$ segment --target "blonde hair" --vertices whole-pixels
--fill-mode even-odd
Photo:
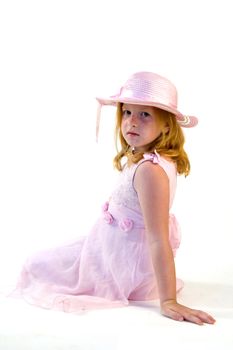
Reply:
[[[168,157],[170,159],[176,164],[178,174],[187,176],[190,171],[190,163],[187,154],[184,149],[185,138],[182,130],[176,119],[175,115],[164,110],[158,109],[160,112],[158,116],[159,123],[161,123],[162,131],[160,135],[152,142],[147,146],[146,152],[152,152],[156,151],[158,153],[162,156]],[[122,169],[122,158],[126,156],[129,163],[136,163],[143,158],[143,155],[145,152],[138,152],[134,153],[130,152],[130,147],[125,140],[123,136],[121,131],[122,113],[122,103],[117,103],[116,119],[115,136],[115,141],[117,153],[113,161],[115,168],[121,171]],[[118,146],[120,142],[120,150]]]

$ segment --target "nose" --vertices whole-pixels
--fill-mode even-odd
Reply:
[[[137,126],[138,122],[138,117],[136,113],[132,113],[130,117],[130,124],[133,126]]]

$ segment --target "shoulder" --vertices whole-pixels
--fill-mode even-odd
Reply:
[[[162,231],[164,227],[164,223],[166,223],[168,219],[170,190],[169,187],[169,182],[168,175],[160,165],[159,163],[154,163],[150,161],[142,161],[138,166],[136,170],[134,184],[135,189],[137,193],[140,205],[144,219],[146,228],[148,232],[157,233]]]
[[[152,172],[159,172],[163,173],[162,169],[163,169],[169,180],[173,181],[176,178],[177,174],[176,164],[170,159],[166,157],[162,156],[155,151],[154,153],[147,153],[143,155],[143,159],[141,159],[137,165],[136,170],[140,168],[142,168],[139,170],[143,171],[143,168],[151,169]],[[161,170],[154,170],[152,169],[157,169],[159,168]],[[150,164],[152,165],[147,165]]]
[[[146,188],[151,188],[155,186],[159,186],[163,183],[165,184],[169,182],[167,174],[163,168],[159,163],[155,163],[150,161],[145,161],[144,159],[144,161],[139,164],[138,164],[137,168],[135,172],[134,181],[134,186],[137,192],[141,187]]]
[[[154,153],[145,153],[142,160],[138,163],[136,168],[135,175],[139,180],[141,179],[145,179],[150,180],[152,177],[152,180],[156,178],[160,178],[161,176],[167,178],[167,173],[165,168],[164,170],[164,163],[170,163],[169,161],[162,157],[156,152]]]

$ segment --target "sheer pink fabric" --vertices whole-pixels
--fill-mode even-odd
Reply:
[[[119,176],[119,180],[112,194],[110,201],[103,206],[101,215],[88,235],[70,244],[38,253],[27,260],[24,266],[16,288],[12,295],[23,298],[30,303],[41,307],[55,309],[70,312],[78,312],[88,309],[125,306],[132,300],[153,300],[158,298],[157,285],[149,250],[145,236],[143,219],[136,191],[133,186],[134,175],[138,164],[130,167],[125,167]],[[161,166],[168,175],[170,186],[170,207],[172,203],[176,187],[176,170],[174,164],[156,154],[144,155],[143,161],[150,161]],[[170,213],[169,228],[170,241],[174,256],[180,243],[180,230],[175,216]],[[177,280],[177,291],[183,286],[182,281]]]

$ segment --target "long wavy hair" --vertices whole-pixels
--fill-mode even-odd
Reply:
[[[160,113],[158,113],[159,123],[161,123],[162,131],[160,135],[153,141],[149,144],[144,152],[138,152],[132,153],[128,144],[125,140],[123,136],[121,131],[122,115],[122,103],[118,103],[117,106],[116,117],[115,138],[115,142],[117,153],[113,160],[115,168],[121,171],[123,167],[122,164],[122,160],[125,156],[127,158],[128,164],[136,163],[143,158],[143,154],[146,152],[152,152],[156,151],[158,153],[162,156],[168,158],[176,164],[178,174],[187,176],[190,171],[190,162],[187,154],[184,149],[185,138],[182,130],[176,119],[175,115],[166,111],[159,109]]]

